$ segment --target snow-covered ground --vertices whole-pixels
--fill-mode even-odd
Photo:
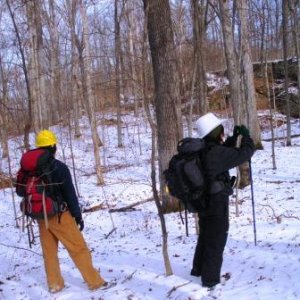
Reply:
[[[189,275],[197,237],[195,232],[193,216],[189,215],[189,236],[185,236],[185,225],[181,223],[179,213],[165,215],[168,232],[168,249],[174,275],[166,277],[162,253],[162,241],[160,225],[155,204],[151,202],[138,206],[133,211],[109,213],[109,208],[118,208],[152,197],[150,177],[151,129],[141,120],[128,115],[123,117],[124,148],[117,148],[116,130],[115,126],[105,124],[103,115],[99,132],[105,146],[101,151],[104,167],[105,186],[97,186],[93,165],[93,150],[86,120],[81,120],[82,138],[72,142],[75,161],[75,172],[82,203],[89,207],[101,204],[103,209],[83,214],[85,224],[84,235],[92,253],[94,263],[107,281],[115,281],[117,285],[107,290],[90,292],[87,288],[65,249],[60,248],[59,255],[66,288],[57,294],[48,294],[38,236],[34,245],[30,250],[27,239],[27,231],[23,232],[15,226],[11,189],[0,190],[0,299],[57,299],[61,300],[98,299],[110,300],[121,299],[143,300],[182,299],[207,299],[208,290],[201,287],[200,279]],[[277,169],[273,171],[271,156],[271,142],[263,142],[264,150],[257,151],[253,157],[252,164],[256,213],[257,247],[254,243],[251,190],[249,186],[238,193],[240,204],[240,215],[236,217],[233,195],[230,215],[231,223],[228,241],[224,254],[222,273],[231,272],[231,278],[225,285],[220,287],[217,299],[232,300],[251,300],[300,299],[300,138],[293,138],[291,147],[286,147],[283,140],[277,140],[275,149]],[[52,127],[58,136],[59,141],[57,157],[72,167],[68,128]],[[10,140],[11,167],[14,173],[18,170],[21,139]],[[2,160],[0,166],[2,172],[8,173],[7,160]],[[293,133],[300,133],[299,122],[293,122]],[[19,197],[14,196],[18,213]],[[268,137],[270,133],[266,131],[263,136]]]

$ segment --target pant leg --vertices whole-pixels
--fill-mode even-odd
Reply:
[[[42,220],[38,222],[39,226],[39,230],[41,245],[43,253],[44,263],[47,279],[49,290],[56,291],[61,290],[64,286],[64,281],[61,272],[58,257],[58,239],[50,231],[46,229],[45,222]]]
[[[228,215],[218,215],[214,216],[210,216],[202,218],[202,223],[203,231],[202,238],[204,246],[203,245],[202,266],[201,272],[202,278],[202,283],[209,286],[217,284],[220,282],[220,276],[223,259],[223,252],[226,244],[228,233],[229,224]]]
[[[105,281],[100,275],[98,271],[94,268],[90,251],[87,246],[83,236],[79,230],[74,219],[68,211],[63,213],[60,219],[60,224],[58,221],[50,226],[51,231],[64,246],[67,250],[70,256],[90,289],[94,289],[98,288],[103,285]]]
[[[194,272],[195,275],[197,275],[201,276],[202,264],[203,259],[204,245],[202,235],[203,237],[203,230],[202,219],[199,215],[198,217],[199,223],[199,233],[197,241],[197,244],[195,249],[193,261],[193,265],[192,272]]]

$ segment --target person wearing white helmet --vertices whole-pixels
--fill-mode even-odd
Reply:
[[[234,127],[233,135],[224,142],[224,129],[223,125],[224,120],[220,119],[210,112],[200,117],[196,122],[196,126],[199,137],[205,139],[204,168],[205,174],[208,184],[208,188],[206,200],[206,207],[202,210],[198,212],[200,230],[193,260],[193,266],[190,274],[197,277],[201,276],[202,286],[210,288],[214,288],[220,281],[223,258],[223,253],[227,240],[229,225],[229,197],[233,192],[229,170],[249,160],[254,153],[255,149],[254,143],[249,134],[249,130],[243,125]],[[237,149],[236,144],[238,135],[242,135],[241,146]]]

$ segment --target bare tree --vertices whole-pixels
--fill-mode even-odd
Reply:
[[[0,102],[0,143],[2,150],[2,158],[7,158],[9,154],[8,143],[8,126],[9,124],[8,119],[8,115],[7,111],[8,109],[7,105],[8,89],[8,79],[3,68],[2,58],[0,55],[0,84],[2,88],[1,87]]]
[[[219,0],[220,16],[222,28],[225,54],[227,66],[227,75],[230,83],[229,87],[230,93],[230,98],[233,111],[233,115],[235,124],[245,124],[245,120],[244,115],[242,104],[243,99],[240,84],[240,75],[239,64],[235,52],[235,46],[233,33],[232,28],[232,19],[230,13],[229,5],[227,0]]]
[[[156,0],[154,1],[144,0],[145,14],[148,21],[148,34],[152,60],[154,79],[156,116],[158,129],[158,148],[161,191],[163,188],[162,171],[166,169],[169,161],[176,148],[177,142],[182,136],[181,106],[180,102],[178,69],[176,63],[176,52],[175,52],[173,35],[170,8],[169,4],[167,0]]]
[[[48,110],[49,112],[46,91],[46,87],[47,61],[45,53],[43,38],[43,32],[42,17],[41,4],[40,0],[35,1],[25,1],[27,19],[30,36],[30,60],[28,69],[30,77],[30,85],[32,100],[32,113],[34,130],[37,131],[44,128],[48,128],[50,124]]]
[[[288,0],[282,0],[282,30],[283,48],[284,70],[284,84],[285,96],[286,106],[287,128],[287,140],[286,144],[287,146],[291,146],[291,130],[290,111],[290,97],[288,89],[289,80],[288,73],[288,61],[287,63],[288,55],[288,27],[287,29],[288,23]]]
[[[243,77],[244,92],[246,105],[246,118],[247,122],[246,124],[249,128],[253,139],[257,148],[262,148],[262,143],[261,143],[259,123],[257,118],[256,99],[254,82],[253,65],[251,57],[251,52],[249,42],[248,29],[249,27],[247,17],[247,12],[248,8],[246,4],[246,0],[242,0],[237,3],[238,8],[240,23],[241,31],[241,54],[242,68],[241,73]]]
[[[29,133],[31,129],[32,125],[32,114],[33,116],[32,107],[32,96],[30,88],[29,76],[26,63],[25,54],[22,43],[21,38],[17,24],[15,20],[15,16],[11,7],[9,0],[6,0],[6,2],[13,25],[17,40],[18,49],[20,53],[21,57],[22,66],[22,70],[24,74],[26,90],[27,94],[28,112],[26,115],[26,117],[24,129],[24,143],[25,149],[29,149],[30,148],[29,141]]]
[[[118,143],[118,147],[122,147],[123,146],[122,137],[122,133],[121,112],[121,87],[120,89],[121,81],[120,59],[121,53],[121,49],[120,28],[120,23],[118,13],[118,0],[115,0],[115,14],[114,18],[115,30],[115,69],[116,91],[117,113],[117,131]]]
[[[50,61],[50,67],[49,74],[50,72],[49,102],[51,103],[50,107],[51,113],[52,123],[56,124],[64,113],[63,108],[64,107],[63,103],[61,87],[62,79],[60,75],[60,71],[61,67],[59,58],[60,54],[59,41],[58,23],[56,13],[56,0],[49,0],[49,15],[44,14],[47,16],[50,38],[49,53]],[[63,121],[68,119],[65,114]]]
[[[206,65],[206,59],[205,55],[206,51],[206,38],[207,22],[207,18],[208,2],[204,0],[192,0],[193,22],[193,32],[194,54],[194,61],[196,73],[195,76],[196,87],[195,88],[195,94],[198,104],[198,112],[201,116],[206,113],[208,108],[207,95]]]
[[[155,97],[155,103],[157,126],[158,151],[159,167],[160,189],[162,193],[164,189],[162,172],[167,166],[169,160],[174,152],[178,139],[182,136],[181,111],[179,89],[179,80],[176,63],[176,55],[174,47],[174,43],[172,26],[170,8],[168,0],[144,0],[144,8],[147,21],[149,43],[151,52],[154,79]],[[163,232],[163,249],[166,272],[167,275],[173,274],[167,252],[167,234],[163,220],[163,208],[156,200]]]
[[[88,25],[85,6],[82,0],[80,0],[79,3],[80,12],[82,20],[82,39],[81,43],[77,37],[76,42],[79,53],[79,62],[81,73],[82,85],[84,100],[85,105],[89,119],[91,128],[93,145],[94,153],[96,174],[97,180],[97,184],[102,185],[104,184],[104,182],[99,151],[99,147],[103,145],[102,144],[97,131],[97,125],[94,106],[94,97],[92,89],[91,74],[91,66],[90,57],[89,42],[88,38],[89,36]]]
[[[70,37],[71,49],[71,67],[70,74],[71,72],[70,81],[70,94],[71,98],[69,101],[69,108],[73,110],[73,116],[75,131],[75,137],[80,137],[81,135],[79,124],[79,119],[81,116],[80,112],[82,100],[82,96],[81,85],[79,82],[77,73],[79,68],[78,63],[78,55],[76,51],[76,42],[77,40],[75,28],[75,22],[76,10],[77,6],[76,4],[76,0],[66,1],[67,11],[67,16],[66,16],[68,27],[69,25],[71,38]],[[69,114],[71,113],[69,110]],[[71,116],[70,119],[71,121]]]
[[[300,117],[300,44],[300,30],[299,26],[300,26],[299,22],[300,6],[300,1],[298,0],[295,1],[289,0],[289,8],[291,13],[292,31],[293,36],[293,40],[295,47],[295,54],[297,61],[297,76],[298,96],[298,109],[299,107],[298,113]]]

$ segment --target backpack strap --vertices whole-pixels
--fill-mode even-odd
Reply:
[[[43,211],[45,223],[46,230],[47,229],[49,228],[49,224],[48,219],[46,208],[45,191],[45,186],[44,181],[42,181],[43,188],[42,197]]]
[[[63,212],[64,212],[68,209],[67,206],[66,202],[62,201],[62,198],[58,189],[58,185],[63,184],[61,183],[53,183],[52,177],[51,175],[55,168],[55,165],[53,168],[54,161],[56,161],[52,158],[46,167],[44,173],[41,175],[45,178],[46,182],[47,188],[50,192],[50,194],[54,196],[53,200],[57,202],[58,214],[57,212],[58,221],[60,224],[61,217]]]

